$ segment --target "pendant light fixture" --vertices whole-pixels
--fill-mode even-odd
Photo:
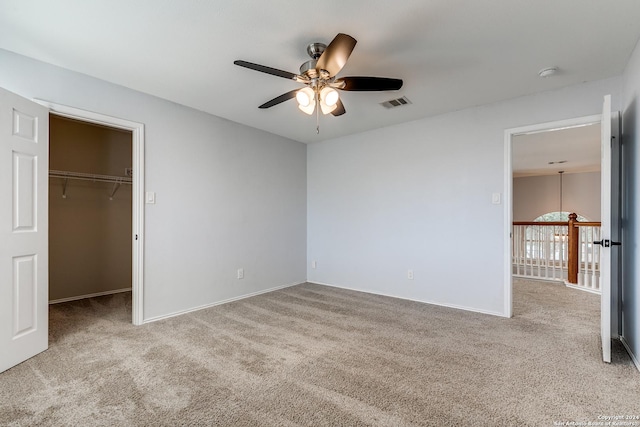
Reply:
[[[563,209],[562,205],[563,199],[563,175],[565,171],[563,169],[562,171],[558,171],[560,178],[560,192],[559,190],[560,195],[559,206],[560,220],[563,220],[562,216],[563,214]],[[568,222],[568,217],[567,220]]]

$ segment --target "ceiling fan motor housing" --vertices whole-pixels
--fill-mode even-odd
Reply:
[[[325,50],[327,46],[328,45],[326,45],[322,43],[312,43],[308,45],[307,50],[308,55],[315,60],[317,60],[322,54]]]
[[[307,53],[312,59],[303,63],[300,67],[300,74],[309,78],[314,79],[319,77],[319,74],[316,68],[318,59],[322,56],[327,46],[322,43],[312,43],[307,46]]]
[[[316,78],[318,77],[318,73],[316,69],[317,60],[316,59],[312,59],[312,60],[307,61],[300,66],[300,74],[307,77],[311,79]]]

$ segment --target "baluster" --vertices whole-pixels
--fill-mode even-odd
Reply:
[[[538,236],[536,240],[536,248],[537,252],[536,257],[536,265],[538,272],[536,276],[536,277],[540,277],[540,259],[542,255],[542,246],[541,242],[542,238],[542,227],[538,227]]]
[[[589,265],[588,257],[585,257],[585,244],[587,236],[588,227],[578,227],[579,235],[578,258],[578,286],[587,287],[588,281],[588,263]]]
[[[526,276],[526,268],[525,264],[526,256],[526,226],[521,226],[523,227],[519,227],[519,244],[520,246],[519,251],[519,256],[518,271],[522,270],[521,274]]]
[[[556,227],[551,225],[551,235],[549,241],[549,262],[551,265],[551,278],[554,279],[556,278]]]
[[[591,255],[589,252],[589,237],[591,237],[591,227],[580,227],[580,239],[581,237],[580,246],[580,275],[582,279],[579,284],[587,288],[591,288]]]
[[[600,279],[598,272],[598,266],[600,262],[600,254],[598,251],[599,246],[592,243],[599,239],[598,236],[598,227],[591,227],[591,239],[589,240],[589,244],[591,248],[591,282],[589,287],[592,289],[599,289],[598,282]]]
[[[549,227],[545,227],[545,239],[544,262],[545,278],[548,279],[549,277],[549,263],[550,251],[551,241],[550,237],[552,237],[554,233],[550,233],[550,231]]]
[[[558,246],[556,237],[557,233],[557,226],[552,226],[553,239],[552,240],[552,263],[553,279],[557,279],[558,271],[557,267],[558,255]]]
[[[518,226],[514,226],[513,237],[514,235],[514,248],[515,258],[516,274],[519,274],[520,264],[520,243],[521,245],[519,234],[519,228]]]
[[[593,227],[586,227],[584,231],[584,239],[583,243],[584,247],[583,251],[584,255],[584,278],[585,276],[584,284],[587,288],[591,288],[593,285],[593,258],[591,255],[591,246],[593,246],[593,231]]]

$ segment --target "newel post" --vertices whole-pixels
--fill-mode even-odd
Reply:
[[[578,228],[575,224],[578,222],[576,213],[572,213],[569,215],[568,228],[568,283],[577,284],[578,280],[578,275],[579,257],[578,253],[579,247],[579,232]]]

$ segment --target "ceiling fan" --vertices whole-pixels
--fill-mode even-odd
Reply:
[[[307,48],[307,52],[312,59],[302,64],[299,75],[289,72],[237,59],[233,64],[257,71],[293,80],[306,86],[301,89],[296,89],[283,94],[259,106],[262,109],[269,108],[296,97],[299,108],[307,114],[311,115],[314,111],[339,116],[346,112],[344,106],[336,89],[346,91],[381,91],[398,90],[403,86],[403,80],[381,77],[335,77],[345,65],[357,42],[354,38],[340,32],[328,45],[321,43],[311,43]]]

